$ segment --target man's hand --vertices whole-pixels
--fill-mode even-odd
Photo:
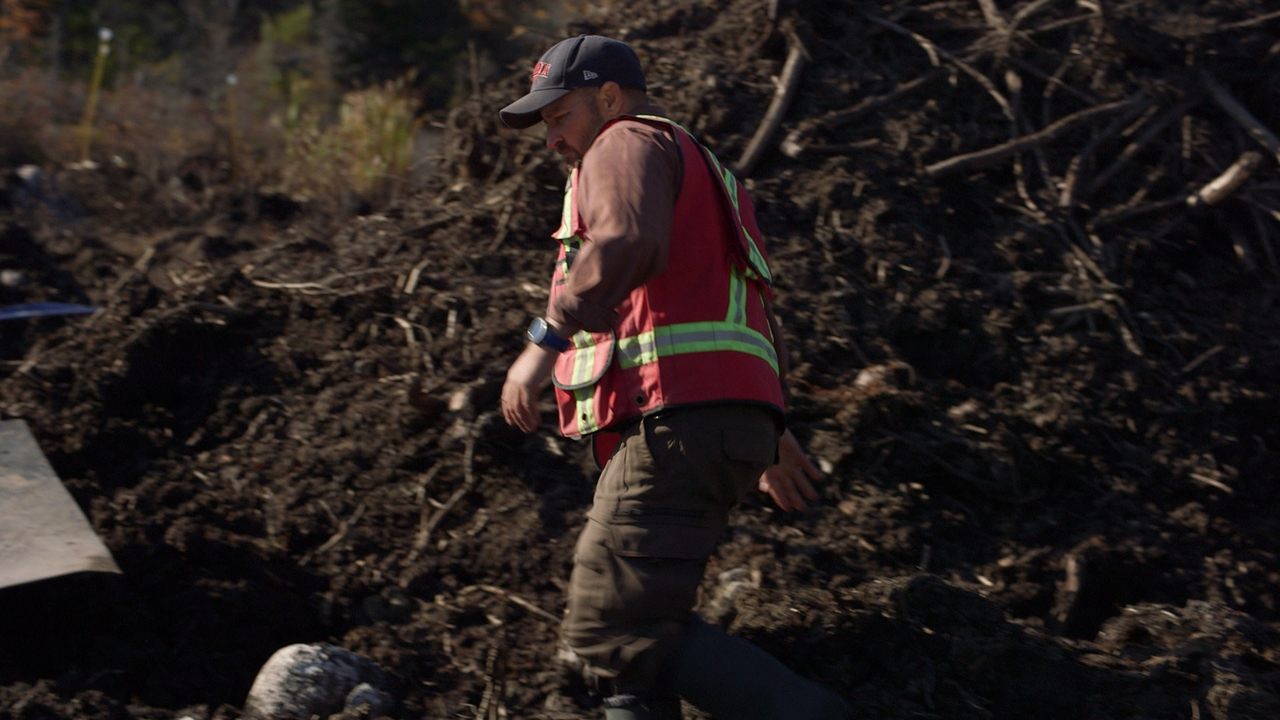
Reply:
[[[534,432],[541,425],[541,418],[537,406],[539,396],[549,383],[556,356],[554,352],[531,342],[513,363],[508,372],[501,393],[501,410],[507,423],[526,433]]]
[[[789,430],[785,430],[779,440],[779,462],[765,471],[760,478],[758,484],[759,490],[768,494],[782,511],[807,510],[806,500],[815,501],[819,497],[811,482],[823,478],[821,471],[808,459],[795,436]]]

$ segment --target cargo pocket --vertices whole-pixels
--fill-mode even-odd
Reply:
[[[777,439],[771,428],[758,431],[746,432],[725,431],[722,436],[721,449],[727,459],[724,485],[720,491],[722,502],[732,505],[742,500],[756,485],[760,476],[765,470],[776,462],[777,454]]]
[[[722,438],[722,448],[727,458],[735,461],[759,466],[761,471],[775,463],[777,452],[777,442],[776,437],[770,429],[768,434],[754,433],[745,434],[740,432],[724,431]]]
[[[718,528],[673,522],[665,518],[659,521],[641,524],[614,523],[609,527],[613,552],[620,557],[691,560],[704,560],[711,554],[720,537]]]

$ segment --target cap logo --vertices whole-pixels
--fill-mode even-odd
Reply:
[[[599,77],[598,73],[588,70],[584,70],[583,74],[584,80],[590,81]]]
[[[540,78],[549,78],[551,67],[548,63],[540,61],[536,63],[530,76],[530,81],[535,81]]]

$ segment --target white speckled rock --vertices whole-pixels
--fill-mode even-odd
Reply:
[[[345,709],[348,697],[358,685],[367,684],[369,691],[383,696],[377,699],[368,692],[358,698],[371,705],[370,699],[384,700],[390,706],[390,697],[377,689],[386,685],[385,675],[373,661],[342,648],[328,644],[294,644],[275,652],[258,673],[246,699],[244,709],[244,720],[310,720],[314,715],[324,719]]]

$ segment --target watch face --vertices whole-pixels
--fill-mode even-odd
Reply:
[[[544,319],[540,318],[535,318],[528,327],[527,334],[530,340],[536,344],[542,344],[546,337],[547,331],[547,325]]]
[[[554,333],[544,318],[535,318],[530,324],[526,333],[529,340],[536,344],[562,353],[570,347],[570,342]]]

